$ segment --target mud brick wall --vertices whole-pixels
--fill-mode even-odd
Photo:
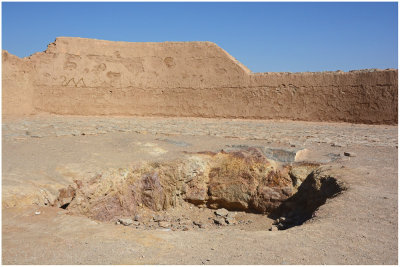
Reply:
[[[46,112],[56,114],[81,115],[128,115],[151,116],[177,116],[267,119],[281,119],[315,121],[338,121],[373,124],[397,124],[398,70],[370,70],[346,72],[295,73],[253,73],[213,42],[180,42],[146,43],[115,42],[80,38],[60,37],[44,51],[22,59],[3,51],[2,56],[2,77],[3,115],[25,115]]]

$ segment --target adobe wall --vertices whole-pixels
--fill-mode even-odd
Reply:
[[[311,121],[342,121],[358,123],[385,124],[397,124],[398,70],[307,73],[253,73],[215,44],[210,42],[186,42],[140,43],[116,42],[79,38],[60,37],[44,51],[22,59],[3,51],[3,115],[34,114],[42,111],[57,114],[80,115],[105,115],[180,116],[302,120]]]

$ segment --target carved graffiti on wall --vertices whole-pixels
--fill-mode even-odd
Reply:
[[[62,84],[60,84],[64,87],[70,86],[79,87],[87,87],[82,77],[79,79],[75,80],[75,78],[66,79],[68,78],[65,76],[61,76],[61,78],[63,78]]]
[[[82,58],[78,55],[66,54],[65,57],[66,57],[66,61],[64,63],[64,70],[73,70],[77,68],[77,63],[73,61],[79,60]]]

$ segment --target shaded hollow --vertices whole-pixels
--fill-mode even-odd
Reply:
[[[321,206],[326,203],[327,199],[332,198],[336,196],[346,189],[343,183],[335,177],[331,176],[328,172],[321,169],[316,169],[310,173],[304,181],[299,187],[297,192],[289,198],[280,204],[280,206],[269,215],[273,218],[282,218],[277,220],[278,228],[281,230],[287,229],[301,224],[313,217],[315,211]]]

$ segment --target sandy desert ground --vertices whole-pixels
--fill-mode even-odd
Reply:
[[[2,264],[398,264],[398,153],[397,126],[336,123],[186,118],[70,116],[39,115],[33,116],[3,118],[2,239]],[[88,177],[113,169],[126,168],[139,162],[161,162],[179,159],[189,152],[226,150],[234,147],[253,146],[290,150],[308,149],[305,160],[321,163],[345,183],[347,189],[337,196],[328,200],[315,212],[315,216],[302,225],[279,231],[268,231],[274,221],[265,215],[236,212],[237,220],[242,222],[235,225],[218,226],[206,220],[214,211],[186,203],[181,208],[167,211],[192,221],[203,216],[207,222],[203,228],[192,225],[185,231],[151,225],[145,229],[140,227],[118,225],[113,222],[103,222],[69,212],[50,204],[57,196],[58,190],[72,184],[74,179]],[[344,156],[344,152],[351,152],[355,157]]]

